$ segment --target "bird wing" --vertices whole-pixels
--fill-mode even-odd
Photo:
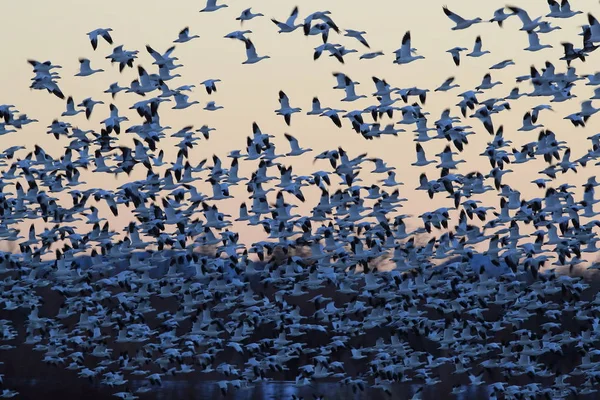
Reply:
[[[451,20],[457,24],[461,23],[465,21],[466,20],[455,13],[451,11],[445,6],[444,5],[443,10],[446,16],[448,16]]]
[[[245,42],[246,52],[248,58],[256,58],[257,56],[256,50],[251,40],[249,39],[245,39],[244,42]]]
[[[286,21],[286,25],[293,27],[295,21],[298,15],[298,6],[295,6],[290,15]]]
[[[475,41],[473,52],[480,52],[482,47],[482,43],[481,36],[477,36],[476,40]]]
[[[563,0],[561,3],[561,10],[564,12],[571,12],[571,9],[570,4],[568,0]]]
[[[297,140],[292,135],[285,133],[284,135],[285,137],[289,142],[292,149],[297,149],[299,148],[299,144]]]
[[[320,110],[321,108],[319,99],[316,97],[314,97],[312,101],[312,106],[313,110]],[[599,89],[600,91],[600,88]]]
[[[148,45],[146,45],[146,49],[151,56],[156,60],[154,61],[162,61],[163,59],[163,57],[150,46]]]
[[[164,55],[162,57],[165,59],[170,58],[171,54],[175,49],[175,46],[173,45],[165,51]]]
[[[524,10],[520,8],[512,6],[508,6],[509,9],[519,17],[523,24],[528,24],[532,22],[527,12]]]
[[[105,31],[102,33],[102,37],[110,44],[113,44],[113,40],[109,32],[110,31]]]
[[[552,13],[556,12],[560,12],[560,7],[559,3],[554,0],[547,0],[550,10]]]
[[[452,52],[452,57],[454,62],[456,66],[459,66],[460,64],[460,54],[457,52]]]
[[[402,45],[400,49],[400,57],[410,57],[411,55],[411,36],[410,31],[407,31],[403,37],[402,41]]]
[[[538,45],[540,44],[538,34],[534,31],[528,31],[528,35],[529,45],[532,47],[540,46]]]
[[[286,94],[282,91],[279,91],[279,102],[282,109],[285,108],[290,108],[289,105],[289,99]]]

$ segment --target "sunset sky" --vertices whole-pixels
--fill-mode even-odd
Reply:
[[[170,46],[180,30],[189,25],[191,34],[200,34],[200,39],[177,45],[174,54],[184,66],[173,72],[183,76],[169,82],[171,88],[186,84],[197,85],[189,98],[201,103],[184,110],[171,110],[173,102],[160,105],[161,122],[172,127],[171,133],[191,123],[196,129],[205,124],[217,129],[206,142],[203,138],[190,154],[192,165],[217,153],[228,167],[227,153],[234,149],[244,149],[254,120],[265,132],[276,135],[277,154],[290,151],[284,133],[295,135],[301,145],[315,150],[300,157],[279,160],[294,167],[295,174],[309,174],[318,169],[331,169],[325,161],[311,162],[317,153],[342,146],[352,157],[365,152],[396,167],[403,197],[409,198],[402,211],[414,215],[453,203],[441,193],[430,201],[424,192],[414,192],[421,171],[436,179],[440,174],[434,163],[422,169],[409,166],[415,160],[414,125],[398,136],[367,141],[354,132],[345,118],[343,129],[337,129],[329,119],[306,115],[313,96],[318,96],[322,105],[349,111],[375,104],[372,76],[386,79],[390,85],[402,88],[416,87],[431,89],[425,107],[431,127],[444,108],[452,108],[452,115],[460,115],[457,95],[478,85],[490,66],[508,58],[517,64],[492,73],[492,78],[504,83],[478,96],[480,100],[506,96],[516,84],[515,77],[528,74],[531,64],[540,69],[548,59],[562,72],[566,69],[560,43],[567,40],[581,47],[580,26],[586,23],[586,11],[600,16],[600,7],[596,1],[573,1],[572,7],[585,13],[567,20],[548,19],[563,29],[540,35],[541,42],[554,46],[535,53],[522,50],[529,44],[517,17],[508,19],[502,29],[496,23],[482,23],[462,31],[450,31],[453,24],[442,12],[443,5],[466,18],[480,17],[487,21],[506,2],[468,0],[413,2],[364,2],[333,0],[327,2],[308,0],[299,4],[299,22],[310,13],[327,9],[340,28],[364,30],[371,49],[366,49],[357,40],[330,32],[330,41],[360,51],[346,56],[344,66],[325,54],[313,62],[313,49],[322,43],[320,36],[303,36],[301,28],[291,34],[279,33],[270,18],[285,21],[296,3],[288,1],[228,2],[229,7],[212,13],[197,12],[205,5],[200,1],[112,0],[89,2],[60,0],[49,2],[27,0],[3,3],[2,45],[4,53],[0,78],[0,104],[14,104],[19,111],[41,121],[16,133],[3,136],[3,147],[38,144],[55,157],[59,157],[68,143],[63,137],[58,141],[44,132],[55,117],[85,129],[101,130],[99,122],[109,115],[110,94],[101,93],[114,81],[125,87],[138,76],[135,68],[121,72],[105,58],[116,45],[123,44],[126,50],[139,50],[137,62],[151,73],[158,71],[144,47],[147,43],[161,53]],[[583,155],[592,144],[585,138],[597,133],[596,115],[585,128],[575,128],[563,117],[580,110],[580,102],[592,96],[593,88],[581,80],[573,91],[579,98],[553,105],[554,111],[543,111],[539,121],[571,146],[574,160]],[[66,96],[72,95],[77,105],[85,96],[106,102],[96,107],[90,122],[82,115],[61,119],[66,103],[44,91],[29,90],[33,73],[27,58],[61,65],[59,84]],[[494,116],[494,126],[505,125],[505,137],[516,146],[536,140],[539,131],[517,132],[525,112],[538,104],[549,104],[549,98],[535,97],[510,102],[514,109]],[[461,155],[468,162],[459,166],[458,173],[480,170],[484,175],[491,169],[487,158],[479,156],[491,138],[476,118],[465,118],[463,124],[472,126],[477,134],[469,137],[470,142]],[[544,195],[530,183],[545,166],[542,160],[510,167],[516,172],[505,176],[505,181],[528,198]],[[253,65],[242,65],[245,55],[243,42],[222,38],[227,32],[247,28],[259,54],[272,57]],[[425,59],[401,66],[391,63],[407,29],[412,33],[412,44]],[[336,84],[332,72],[343,72],[359,83],[356,93],[370,96],[355,102],[341,102],[345,92],[331,89]],[[478,58],[463,57],[460,67],[455,66],[447,50],[458,45],[471,49],[478,34],[491,54]],[[285,125],[282,117],[276,116],[279,89],[289,95],[291,106],[303,108],[303,113],[293,115],[291,128]],[[115,104],[136,125],[141,119],[128,107],[142,98],[135,94],[118,93]],[[113,29],[114,47],[101,40],[95,53],[85,33],[100,27]],[[112,176],[84,173],[82,179],[95,187],[115,188],[127,180],[125,176],[116,181]],[[237,217],[240,202],[248,199],[244,186],[232,191],[236,198],[218,205],[222,211]],[[568,182],[579,186],[598,169],[590,165],[576,174],[572,172],[559,177],[558,183]],[[534,17],[550,12],[545,1],[516,2]],[[106,71],[89,77],[76,77],[80,57],[90,58],[92,67]],[[599,54],[594,53],[586,63],[573,62],[580,75],[595,73]],[[235,19],[242,10],[251,6],[253,11],[266,14],[241,25]],[[429,160],[444,148],[448,142],[434,141],[422,144]],[[209,96],[198,83],[209,78],[221,78],[217,93]],[[451,75],[461,87],[442,94],[432,91]],[[319,191],[307,190],[307,203],[296,212],[304,213],[317,203]],[[175,139],[165,139],[162,145],[168,159],[175,161]],[[386,177],[366,174],[371,166],[365,163],[361,177],[366,185]],[[499,200],[496,191],[477,197],[489,205],[498,206]],[[386,55],[372,60],[358,60],[359,54],[381,50]],[[256,230],[240,227],[244,241],[254,241]],[[226,108],[215,112],[201,110],[211,100]],[[243,174],[248,175],[258,162],[241,162]],[[119,230],[130,221],[125,214],[112,227]],[[147,173],[140,166],[131,178],[141,179]],[[121,133],[122,144],[131,145],[132,135]],[[532,91],[530,82],[518,84],[522,92]],[[398,112],[391,121],[385,118],[383,124],[402,119]],[[580,187],[576,191],[579,200],[583,191]]]

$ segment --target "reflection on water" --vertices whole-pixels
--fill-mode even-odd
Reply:
[[[238,389],[223,396],[215,382],[203,381],[204,382],[172,381],[164,380],[161,387],[155,387],[151,392],[137,394],[142,399],[170,400],[189,399],[257,400],[286,400],[291,399],[295,396],[307,400],[313,400],[313,394],[323,395],[325,400],[334,400],[338,399],[349,400],[371,400],[410,399],[421,385],[399,384],[392,388],[391,397],[378,389],[368,389],[354,393],[350,386],[329,382],[316,383],[306,387],[297,387],[291,382],[263,382],[247,388]],[[113,394],[124,390],[124,387],[112,388],[79,379],[64,382],[51,380],[35,379],[24,379],[16,381],[6,382],[13,389],[19,391],[18,399],[82,399],[89,400],[113,398]],[[422,393],[422,400],[437,400],[451,398],[466,400],[488,398],[488,393],[485,385],[481,386],[465,387],[465,392],[457,396],[451,395],[448,386],[443,384],[432,387],[425,387]],[[146,383],[140,381],[131,381],[128,388],[134,392]]]

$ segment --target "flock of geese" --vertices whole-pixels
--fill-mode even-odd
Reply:
[[[1,153],[2,169],[0,184],[0,238],[18,244],[18,250],[0,253],[0,305],[4,316],[26,315],[23,327],[8,319],[0,319],[0,353],[25,345],[46,364],[74,371],[79,377],[114,388],[114,397],[136,399],[173,376],[192,374],[214,381],[223,395],[269,380],[287,380],[302,388],[321,380],[339,382],[356,392],[379,389],[393,398],[403,397],[404,382],[428,388],[451,380],[453,395],[461,396],[467,385],[485,386],[490,399],[572,398],[596,393],[600,380],[600,297],[582,277],[558,273],[554,267],[572,270],[597,250],[599,221],[593,171],[580,198],[572,184],[553,186],[553,179],[600,163],[600,134],[589,137],[590,150],[578,157],[542,122],[552,103],[574,99],[573,88],[581,82],[598,87],[594,96],[581,102],[581,110],[565,117],[575,128],[586,125],[598,110],[592,102],[600,97],[600,74],[580,76],[576,65],[589,59],[600,44],[600,25],[592,14],[571,9],[569,2],[548,0],[549,14],[531,17],[525,9],[509,6],[496,10],[490,18],[465,18],[444,7],[452,30],[463,30],[488,21],[510,30],[507,20],[516,20],[533,53],[548,48],[543,35],[561,28],[552,23],[581,15],[587,19],[577,43],[562,42],[564,56],[516,79],[521,84],[502,98],[488,98],[487,91],[504,83],[493,80],[491,72],[516,64],[511,58],[493,65],[478,86],[458,94],[458,104],[435,118],[425,111],[427,96],[459,88],[452,77],[434,89],[394,87],[383,78],[373,76],[373,96],[357,93],[357,82],[341,72],[332,74],[346,104],[370,98],[373,105],[349,111],[322,106],[317,96],[305,111],[280,90],[277,114],[290,126],[296,113],[324,117],[367,140],[414,136],[416,158],[413,167],[437,166],[440,175],[433,179],[421,172],[418,188],[432,198],[446,198],[447,206],[420,214],[421,226],[410,230],[402,206],[400,174],[382,159],[349,154],[341,147],[317,153],[301,145],[302,137],[264,133],[256,122],[244,148],[230,151],[227,162],[216,156],[195,163],[189,150],[210,139],[214,127],[165,126],[159,117],[161,108],[185,109],[200,103],[189,99],[195,85],[178,85],[176,46],[162,52],[145,46],[153,60],[151,72],[136,61],[141,52],[118,45],[105,57],[121,71],[134,68],[139,76],[128,85],[110,84],[103,101],[87,98],[78,103],[60,89],[60,65],[32,60],[32,89],[44,90],[65,101],[65,111],[48,125],[47,132],[65,145],[64,154],[54,158],[41,147],[12,146]],[[300,33],[321,38],[312,58],[328,55],[345,64],[355,50],[331,41],[345,36],[368,51],[358,59],[384,57],[383,51],[371,52],[365,31],[340,28],[329,11],[316,11],[301,19],[297,6],[286,20],[271,19],[280,34]],[[545,197],[527,199],[502,180],[514,167],[542,158],[548,165],[532,183],[545,191]],[[481,155],[490,161],[490,171],[459,173],[460,156],[474,134],[491,136]],[[523,96],[541,102],[525,114],[520,132],[506,132],[495,120]],[[8,104],[0,105],[0,135],[15,132],[37,121]],[[236,185],[244,185],[250,197],[241,200],[238,216],[225,214],[218,207]],[[425,58],[414,51],[410,32],[406,32],[392,62],[401,66]],[[482,57],[489,53],[479,35],[472,48],[456,47],[448,50],[456,67],[465,57]],[[224,36],[244,43],[247,65],[270,58],[259,55],[247,29]],[[82,182],[82,169],[99,178],[118,176],[125,182],[114,191]],[[241,243],[235,229],[243,224],[262,227],[267,238],[248,245]],[[87,33],[94,52],[112,46],[114,32],[108,28]],[[291,163],[308,152],[322,169],[303,176],[294,174]],[[126,95],[140,120],[129,122],[113,101]],[[81,57],[78,78],[108,72]],[[293,211],[315,189],[321,196],[305,216]],[[82,130],[68,120],[83,113],[91,124],[99,113],[97,129]],[[533,131],[536,139],[518,148],[511,146],[510,136]],[[491,190],[499,194],[499,207],[486,206],[476,197]],[[185,27],[173,42],[181,46],[200,37]],[[443,151],[428,160],[427,141],[447,142]],[[177,142],[176,161],[165,161],[164,141]],[[247,8],[236,19],[241,24],[265,16]],[[111,220],[132,217],[123,234],[111,229]],[[210,96],[223,82],[210,78],[200,84]],[[43,292],[61,297],[61,306],[49,310]],[[5,376],[0,398],[19,396],[8,387],[13,377]],[[214,12],[228,5],[209,0],[201,12]],[[127,179],[134,170],[146,171],[144,180]],[[374,185],[362,185],[360,176],[381,178]],[[490,263],[474,269],[472,261],[482,256]],[[203,110],[214,111],[224,108],[211,100]],[[240,177],[240,162],[253,171]],[[414,400],[424,395],[421,389],[409,394]],[[519,228],[536,231],[523,235]],[[289,147],[276,147],[285,139]]]

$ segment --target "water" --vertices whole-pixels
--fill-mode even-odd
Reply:
[[[358,391],[354,393],[351,387],[333,382],[318,382],[308,387],[296,387],[293,382],[263,382],[247,388],[237,389],[223,396],[220,392],[216,382],[208,381],[194,382],[191,378],[189,381],[175,380],[163,380],[161,387],[155,387],[151,392],[139,394],[140,399],[173,400],[182,399],[262,400],[286,400],[291,399],[295,396],[307,400],[313,400],[313,394],[322,394],[326,400],[342,399],[347,400],[369,400],[410,399],[421,385],[399,384],[394,386],[391,397],[378,389],[372,389],[366,388],[364,392]],[[19,391],[18,399],[81,399],[90,400],[111,398],[113,394],[124,390],[124,387],[112,388],[99,384],[95,384],[80,378],[60,380],[52,379],[37,379],[6,380],[4,386]],[[461,400],[488,398],[486,386],[472,387],[465,387],[466,392],[457,396],[450,395],[450,390],[441,388],[448,385],[442,384],[431,387],[424,387],[422,400],[436,400],[448,398],[455,398]],[[129,381],[128,386],[133,392],[146,383],[142,381]]]

